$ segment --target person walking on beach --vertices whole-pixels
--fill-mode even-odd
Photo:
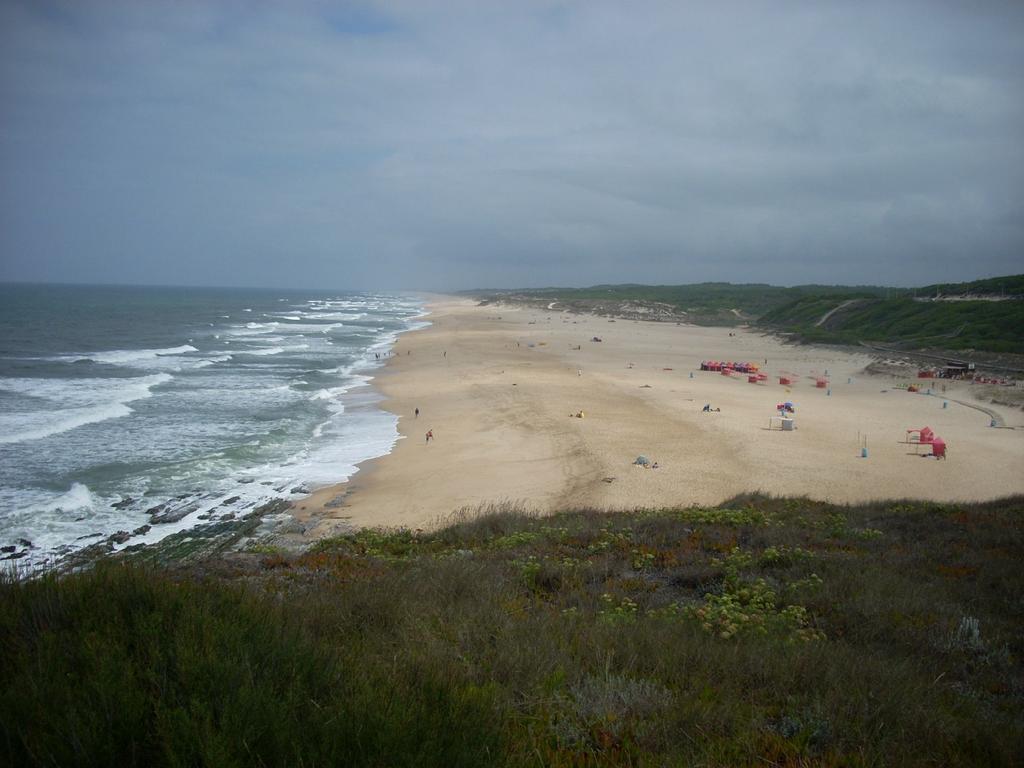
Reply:
[[[427,431],[426,436],[426,443],[429,444],[429,443],[433,437],[432,429]]]
[[[417,407],[416,409],[415,407],[414,418],[418,418],[419,412],[419,408]]]

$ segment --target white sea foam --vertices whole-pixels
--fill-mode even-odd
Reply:
[[[347,321],[364,319],[367,315],[365,312],[312,312],[304,314],[304,319]]]
[[[56,470],[66,483],[61,489],[49,490],[27,474],[19,478],[8,472],[0,486],[0,544],[13,543],[22,535],[37,546],[20,563],[51,561],[120,530],[134,531],[149,521],[146,509],[162,502],[195,506],[180,522],[153,526],[147,533],[132,536],[125,546],[148,543],[277,497],[295,497],[295,489],[346,480],[364,460],[390,452],[398,437],[395,416],[378,409],[379,395],[362,387],[381,363],[373,354],[391,346],[417,306],[388,297],[358,297],[290,305],[258,314],[219,323],[190,344],[161,349],[118,350],[62,356],[62,362],[83,359],[148,371],[150,375],[121,379],[0,379],[0,387],[14,391],[0,415],[0,443],[65,432],[83,424],[130,416],[132,400],[160,395],[123,423],[82,430],[72,438],[45,444],[49,456],[96,448],[96,459]],[[14,456],[33,456],[35,445],[4,449]],[[204,493],[175,503],[180,493],[200,489]],[[169,338],[183,341],[195,331],[186,330]],[[174,387],[156,387],[170,380],[175,373]],[[85,477],[90,487],[72,480]]]
[[[308,399],[312,401],[325,400],[332,400],[341,394],[348,390],[342,386],[338,388],[330,389],[322,389],[312,395],[310,395]]]
[[[88,487],[82,483],[74,482],[68,491],[54,498],[39,502],[28,507],[26,511],[34,513],[59,512],[70,512],[93,508],[96,504],[95,497]]]
[[[172,379],[171,375],[163,373],[142,377],[123,379],[86,379],[76,380],[32,379],[0,379],[0,388],[42,400],[42,408],[24,411],[17,411],[0,415],[0,444],[11,444],[41,439],[83,426],[129,415],[133,412],[126,404],[152,396],[153,388]]]
[[[175,347],[154,349],[116,350],[82,353],[57,357],[51,359],[61,361],[71,361],[90,360],[95,362],[120,366],[138,367],[140,365],[144,366],[163,357],[172,357],[198,351],[196,347],[188,344]]]
[[[242,355],[261,356],[267,356],[280,354],[288,351],[285,347],[275,346],[277,347],[259,348],[237,350],[236,354]]]

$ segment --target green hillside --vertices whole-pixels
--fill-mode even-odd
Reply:
[[[159,571],[115,562],[61,577],[0,582],[0,762],[6,765],[229,766],[565,766],[1012,766],[1024,751],[1024,628],[1019,605],[1024,589],[1024,499],[979,504],[885,502],[848,508],[800,499],[741,497],[720,508],[681,508],[609,514],[576,511],[542,519],[510,511],[459,521],[434,533],[368,530],[326,541],[300,556],[265,550],[182,570]]]
[[[1015,297],[1019,299],[1024,299],[1024,275],[1015,275],[984,279],[963,283],[934,284],[913,290],[919,296],[956,296],[969,295],[980,296]]]
[[[481,298],[544,304],[556,301],[565,308],[611,314],[624,304],[655,305],[685,315],[687,321],[707,325],[735,325],[760,316],[771,310],[810,295],[840,296],[844,298],[862,296],[871,297],[884,296],[888,289],[871,286],[823,286],[813,285],[782,287],[763,284],[738,284],[709,282],[685,285],[599,285],[586,288],[552,288],[470,292]]]
[[[936,347],[954,350],[979,350],[991,352],[1024,354],[1024,300],[992,301],[922,301],[907,297],[888,299],[866,299],[844,306],[842,297],[806,297],[766,312],[758,321],[758,325],[795,333],[804,341],[851,343],[870,341],[897,343],[913,347]],[[835,313],[819,324],[829,311],[834,309]]]
[[[532,303],[542,307],[556,301],[560,308],[626,317],[677,320],[706,325],[735,325],[746,323],[791,334],[810,342],[854,344],[863,341],[898,343],[907,346],[1024,354],[1024,274],[960,283],[936,284],[910,290],[872,286],[834,286],[810,285],[783,287],[760,284],[704,283],[674,286],[602,285],[585,288],[553,288],[506,291],[477,291],[472,294],[485,299]]]

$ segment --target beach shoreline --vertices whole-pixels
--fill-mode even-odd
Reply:
[[[348,481],[323,487],[293,504],[291,511],[311,540],[360,527],[432,528],[460,509],[504,502],[542,513],[575,508],[619,509],[718,504],[743,492],[802,495],[843,504],[885,498],[919,498],[947,502],[990,499],[1024,492],[1024,430],[991,430],[987,415],[955,401],[974,402],[969,384],[944,382],[946,398],[917,396],[895,388],[900,380],[863,371],[878,355],[859,350],[792,345],[779,338],[752,330],[615,319],[509,305],[486,305],[461,297],[432,295],[427,298],[427,327],[403,333],[371,384],[384,396],[380,407],[398,416],[399,439],[390,453],[362,462]],[[907,429],[929,425],[945,438],[950,449],[946,462],[914,455],[927,450],[901,443]],[[702,359],[752,361],[771,375],[764,383],[697,370]],[[767,428],[776,402],[795,400],[797,430],[785,433]],[[1010,426],[1024,426],[1020,410],[984,404]],[[660,464],[648,471],[631,463],[641,454]],[[789,388],[777,384],[783,373],[794,378]],[[705,402],[722,411],[703,413]],[[829,381],[824,389],[814,385],[818,377]]]

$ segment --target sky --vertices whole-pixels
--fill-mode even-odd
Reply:
[[[107,2],[103,0],[0,0],[0,281],[16,281],[423,290],[641,283],[740,282],[915,285],[1024,273],[1024,2],[786,2],[627,2],[539,0],[440,2]]]

